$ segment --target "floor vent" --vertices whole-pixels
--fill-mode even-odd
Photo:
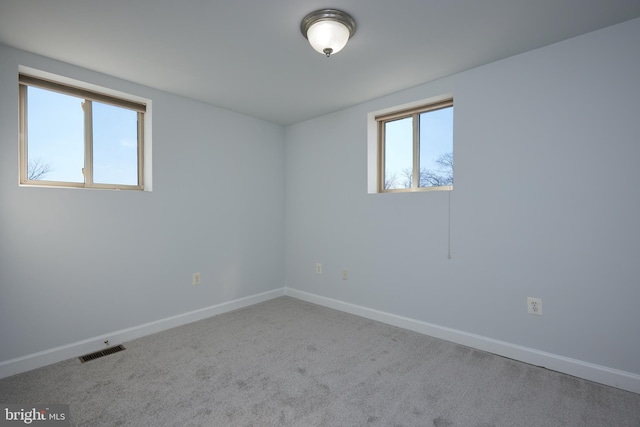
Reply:
[[[92,353],[79,357],[79,358],[82,363],[102,357],[108,355],[119,352],[125,350],[122,344],[114,347]]]

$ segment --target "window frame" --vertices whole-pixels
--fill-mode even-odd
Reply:
[[[453,185],[420,187],[420,170],[419,166],[420,148],[420,124],[419,115],[423,113],[435,111],[454,106],[453,98],[448,98],[439,101],[377,115],[374,119],[376,123],[377,133],[377,156],[378,160],[377,169],[377,189],[379,193],[423,192],[426,191],[449,191],[453,190]],[[413,127],[412,156],[412,186],[409,188],[385,189],[385,139],[386,135],[385,128],[385,124],[394,121],[403,119],[413,117],[412,123]]]
[[[124,98],[85,88],[20,72],[19,78],[19,165],[20,185],[51,187],[91,188],[104,189],[127,190],[145,190],[144,174],[145,161],[144,157],[145,139],[145,116],[147,109],[146,103]],[[28,99],[27,92],[29,87],[34,87],[84,99],[83,105],[84,123],[84,165],[83,170],[84,182],[72,182],[28,179]],[[137,116],[137,185],[98,183],[93,182],[93,118],[92,105],[93,101],[135,111]]]

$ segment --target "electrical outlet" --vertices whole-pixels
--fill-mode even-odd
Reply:
[[[322,264],[320,263],[316,263],[316,274],[322,274]]]
[[[201,285],[201,273],[199,272],[195,273],[193,273],[192,279],[192,283],[194,286]]]
[[[528,297],[527,300],[527,305],[528,313],[531,314],[537,315],[541,315],[543,314],[542,309],[542,301],[540,298],[536,298]]]
[[[342,272],[342,280],[348,280],[348,271],[347,269],[343,269]]]

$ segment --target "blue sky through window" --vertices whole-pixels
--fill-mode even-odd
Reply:
[[[49,171],[39,179],[50,181],[84,183],[83,169],[85,160],[83,99],[77,97],[29,86],[27,92],[27,111],[28,165],[38,162],[49,167]],[[107,184],[138,185],[137,112],[93,101],[93,154],[94,182]]]
[[[137,112],[93,101],[93,178],[95,183],[103,183],[125,185],[137,185],[138,181],[137,166]]]
[[[50,171],[40,178],[51,181],[72,182],[84,182],[82,171],[84,164],[84,116],[82,108],[83,99],[34,87],[28,87],[27,113],[28,163],[36,161],[49,166]]]
[[[412,170],[413,166],[413,121],[412,117],[409,117],[385,123],[385,181],[390,183],[390,188],[406,188],[408,183],[406,177],[406,171]]]
[[[421,171],[427,170],[437,174],[445,174],[450,172],[437,161],[447,154],[453,154],[453,106],[440,109],[423,113],[418,115],[420,123],[420,143],[419,162]],[[413,117],[409,117],[388,122],[385,125],[385,182],[391,185],[387,188],[409,188],[411,181],[409,175],[413,168]]]

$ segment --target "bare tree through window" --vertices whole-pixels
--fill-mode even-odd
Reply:
[[[52,168],[50,164],[42,162],[39,158],[34,159],[29,159],[27,167],[27,179],[31,181],[36,180],[42,180],[48,173],[52,171]]]

